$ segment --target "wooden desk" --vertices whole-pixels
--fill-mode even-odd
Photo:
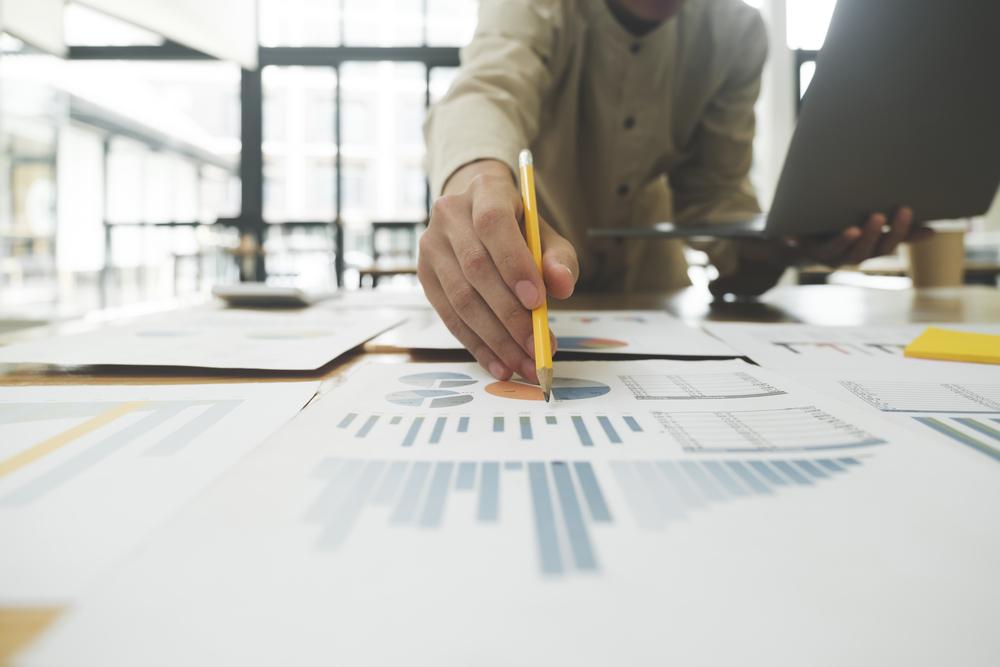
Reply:
[[[713,321],[789,322],[844,326],[917,322],[1000,322],[1000,289],[970,286],[955,289],[890,291],[838,286],[816,285],[777,288],[755,301],[716,302],[705,292],[694,287],[668,293],[621,295],[579,295],[553,307],[588,309],[664,309],[691,324]],[[370,348],[345,356],[312,373],[206,371],[195,374],[190,370],[131,368],[121,370],[81,369],[44,370],[0,365],[0,385],[13,386],[79,384],[161,384],[323,380],[334,385],[346,370],[363,359],[387,363],[434,360],[453,361],[472,359],[466,352],[443,352],[430,355],[381,351]],[[7,664],[10,657],[40,634],[63,611],[56,607],[0,608],[0,666]],[[417,318],[431,318],[433,313],[407,309],[407,314]],[[56,325],[55,332],[72,325]]]

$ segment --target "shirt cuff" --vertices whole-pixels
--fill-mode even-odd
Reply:
[[[437,151],[430,161],[431,186],[431,192],[434,198],[440,196],[447,181],[458,169],[472,162],[490,159],[500,161],[507,165],[513,176],[517,174],[516,158],[518,153],[523,147],[516,148],[498,143],[478,143],[474,145],[465,145],[460,148],[452,149],[445,147]]]

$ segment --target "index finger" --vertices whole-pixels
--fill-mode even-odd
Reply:
[[[517,218],[522,209],[516,189],[512,186],[508,189],[481,189],[473,198],[473,226],[479,238],[488,252],[504,281],[525,308],[532,309],[540,305],[544,294],[544,284],[523,236]]]

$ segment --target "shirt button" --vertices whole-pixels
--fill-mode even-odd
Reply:
[[[625,118],[623,125],[625,129],[632,129],[635,125],[635,119],[632,115]]]
[[[622,197],[626,196],[630,190],[629,186],[625,184],[620,184],[617,189],[617,194]]]
[[[640,43],[636,42],[631,44],[630,49],[631,53],[636,54],[641,50],[641,46]]]

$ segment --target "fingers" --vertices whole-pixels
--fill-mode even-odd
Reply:
[[[873,256],[876,247],[883,234],[882,230],[886,223],[886,216],[882,214],[872,214],[862,228],[862,235],[849,249],[845,255],[842,264],[855,265]]]
[[[807,238],[799,240],[799,249],[803,257],[834,267],[838,266],[843,263],[842,257],[848,250],[862,235],[862,230],[856,227],[850,227],[842,232],[832,239],[819,242]]]
[[[472,228],[488,254],[507,287],[515,294],[523,307],[527,309],[538,307],[541,303],[544,287],[541,276],[535,266],[518,223],[518,216],[520,212],[519,197],[511,182],[482,179],[475,184],[476,190],[472,199]]]
[[[570,242],[559,234],[547,223],[542,222],[540,230],[543,252],[542,264],[545,283],[549,294],[558,299],[565,299],[572,295],[579,275],[579,264],[575,250]]]
[[[462,274],[491,309],[499,322],[505,326],[511,337],[530,355],[531,349],[528,340],[531,334],[531,314],[508,288],[501,276],[488,251],[470,226],[455,225],[448,232],[450,244]]]
[[[448,329],[474,357],[480,365],[498,380],[506,380],[511,377],[512,371],[496,357],[487,345],[467,326],[453,309],[434,273],[424,273],[421,266],[418,272],[428,300],[435,309]]]
[[[903,207],[896,212],[892,223],[889,232],[882,236],[877,246],[875,255],[885,255],[893,253],[901,242],[909,237],[912,227],[913,215],[912,210],[908,207]]]

